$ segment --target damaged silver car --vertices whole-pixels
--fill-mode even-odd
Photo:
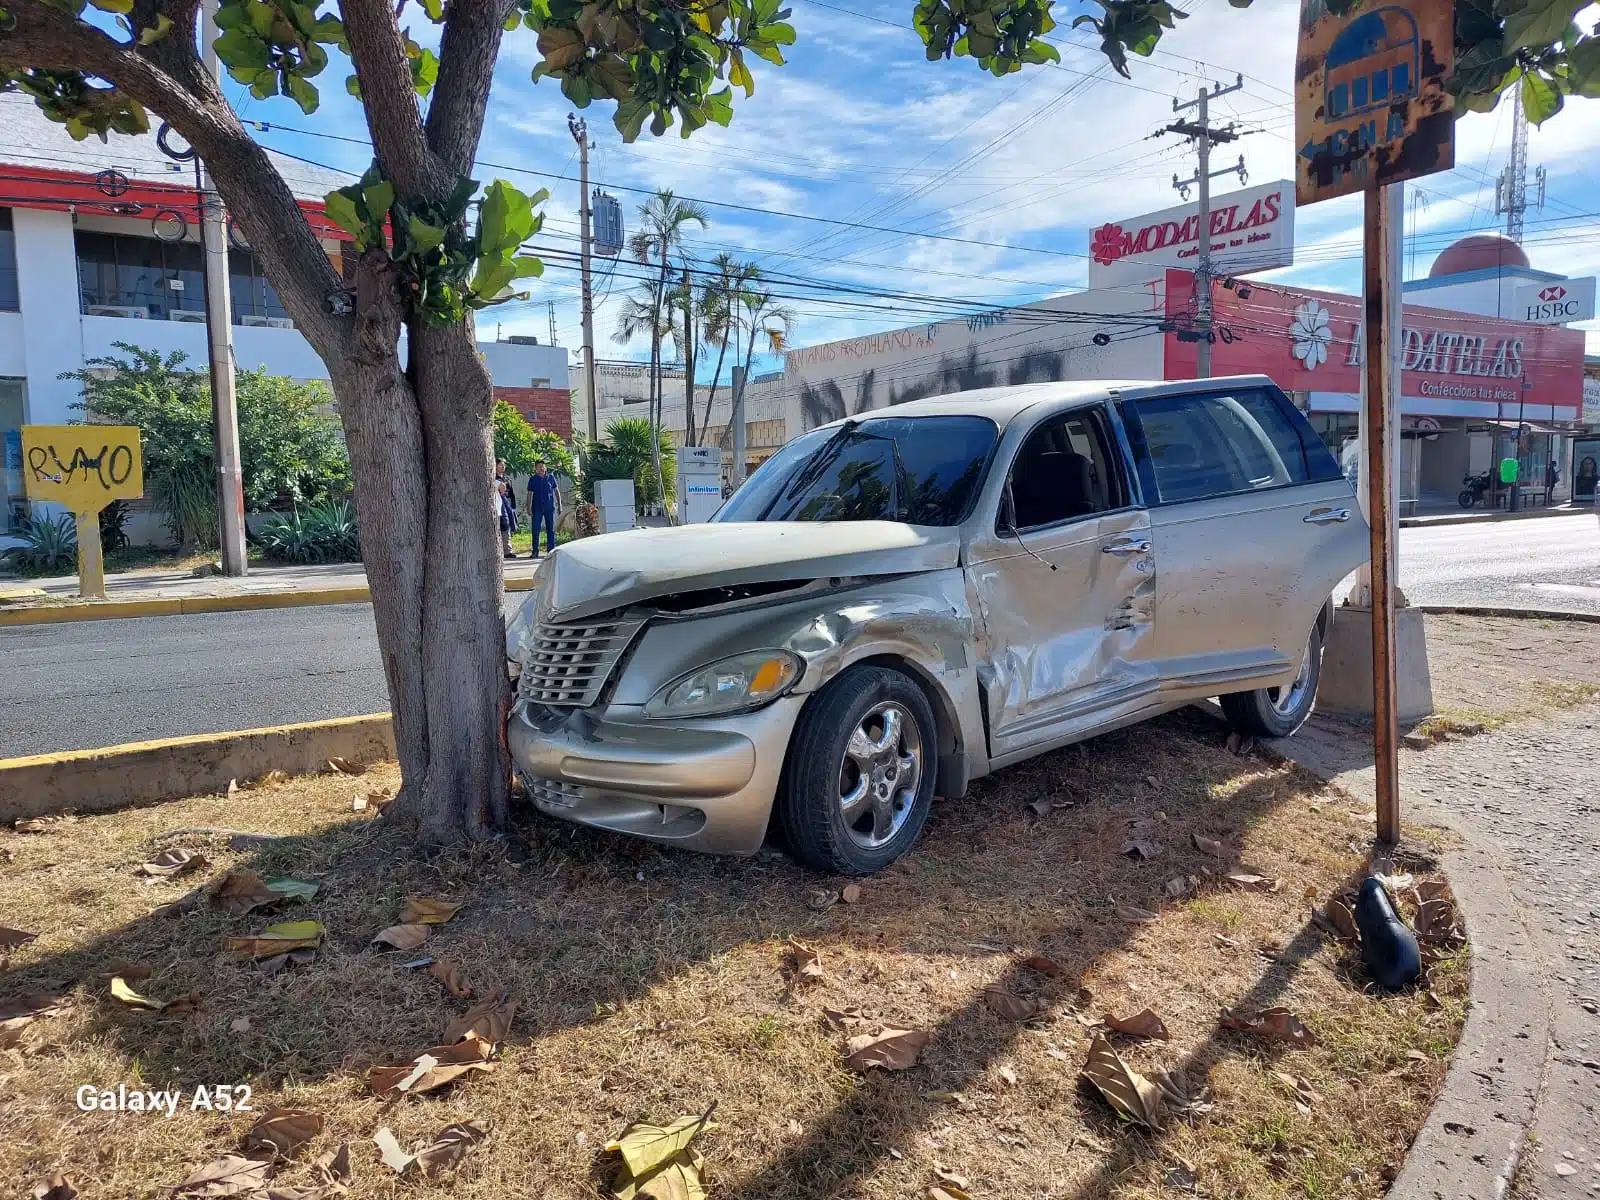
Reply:
[[[916,841],[935,796],[959,797],[977,777],[1061,746],[1216,695],[1236,729],[1260,736],[1291,734],[1312,711],[1334,587],[1367,556],[1367,533],[1348,482],[1302,413],[1264,376],[1170,383],[1024,385],[923,399],[805,432],[767,461],[708,524],[610,534],[564,545],[541,570],[535,590],[507,627],[517,698],[508,728],[509,748],[535,805],[548,815],[692,849],[748,855],[774,830],[798,858],[822,870],[864,875],[888,865]]]

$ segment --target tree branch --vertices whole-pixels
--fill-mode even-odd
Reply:
[[[401,31],[389,0],[343,0],[344,25],[361,88],[371,140],[381,169],[400,197],[440,200],[450,195],[456,177],[430,152]]]
[[[0,65],[75,70],[103,79],[171,124],[201,156],[226,203],[253,248],[267,261],[274,286],[290,315],[325,362],[345,357],[352,322],[326,313],[323,296],[343,286],[289,188],[260,145],[249,136],[189,43],[172,35],[151,47],[137,48],[117,42],[105,32],[41,0],[8,0],[7,7],[16,19],[16,28],[0,41]],[[150,51],[163,46],[160,63]]]
[[[426,123],[427,140],[434,154],[459,174],[470,173],[481,137],[494,69],[507,18],[514,7],[514,0],[453,0],[448,7],[441,42],[439,72]]]

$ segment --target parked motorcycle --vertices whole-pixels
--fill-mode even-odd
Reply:
[[[1469,474],[1463,478],[1464,487],[1458,495],[1458,504],[1465,509],[1471,509],[1483,498],[1490,488],[1490,473],[1486,471],[1476,475]]]

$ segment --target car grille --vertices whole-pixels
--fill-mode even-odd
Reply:
[[[563,781],[533,776],[527,776],[524,781],[531,799],[538,805],[571,808],[577,805],[581,797],[577,786]]]
[[[532,703],[561,707],[588,707],[595,704],[620,656],[643,623],[639,621],[614,621],[580,625],[539,624],[528,639],[519,682],[519,696]]]

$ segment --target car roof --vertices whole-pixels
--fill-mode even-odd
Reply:
[[[1056,381],[977,389],[933,396],[856,414],[851,420],[863,421],[884,417],[911,417],[964,415],[989,417],[1003,429],[1016,418],[1039,404],[1070,404],[1122,398],[1137,398],[1232,385],[1271,385],[1266,376],[1252,375],[1176,381],[1137,380]],[[822,428],[841,424],[840,420]]]

